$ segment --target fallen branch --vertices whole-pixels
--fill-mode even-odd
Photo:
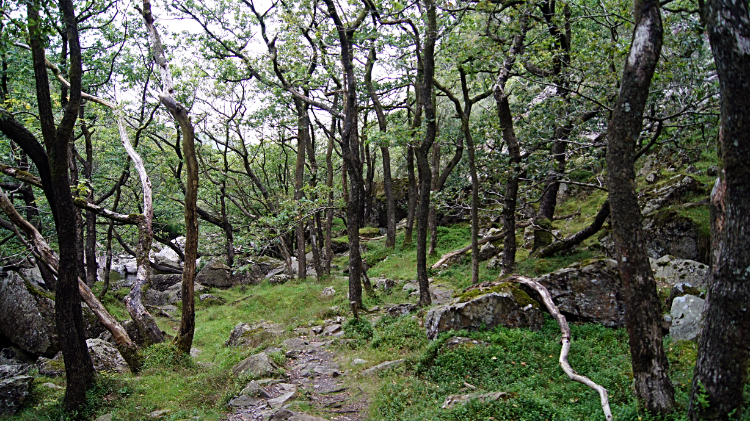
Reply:
[[[536,290],[540,295],[545,305],[550,313],[557,321],[562,334],[562,347],[559,359],[560,365],[567,376],[572,380],[583,384],[598,392],[600,399],[603,412],[607,421],[612,421],[613,417],[611,411],[608,400],[608,393],[606,388],[597,384],[587,377],[579,374],[571,367],[568,361],[568,357],[571,341],[571,335],[569,326],[565,317],[562,315],[553,301],[550,293],[544,286],[530,278],[519,276],[514,276],[505,280],[526,285]]]
[[[472,246],[470,245],[461,249],[450,252],[443,255],[436,263],[431,266],[431,269],[437,269],[448,260],[454,257],[462,254],[471,250]],[[489,242],[504,239],[506,232],[504,231],[499,234],[493,236],[487,237],[478,240],[477,244],[480,245]],[[518,227],[519,223],[515,225]]]
[[[587,227],[577,233],[560,240],[554,242],[532,253],[532,256],[538,258],[542,258],[551,256],[558,252],[568,249],[582,242],[596,233],[600,230],[609,214],[610,210],[608,201],[606,201],[599,210],[593,222]]]

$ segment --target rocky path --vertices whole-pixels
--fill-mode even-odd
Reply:
[[[267,379],[249,382],[238,397],[229,402],[234,411],[226,417],[228,421],[250,421],[273,420],[314,421],[324,419],[319,417],[292,411],[284,408],[293,401],[305,401],[311,405],[316,413],[331,414],[328,418],[345,421],[358,421],[364,419],[364,412],[368,405],[366,394],[359,388],[352,389],[344,384],[343,379],[349,373],[341,370],[335,360],[335,355],[330,349],[333,341],[309,341],[303,338],[293,338],[284,342],[285,348],[290,349],[286,353],[288,360],[284,367],[285,375],[283,379]],[[275,352],[276,348],[265,352]]]

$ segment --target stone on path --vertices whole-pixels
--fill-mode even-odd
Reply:
[[[265,353],[260,353],[251,356],[240,362],[233,367],[232,371],[235,377],[244,376],[248,376],[256,378],[265,378],[277,376],[279,368]]]
[[[242,394],[242,395],[229,401],[229,406],[241,408],[255,406],[263,402],[263,399]]]

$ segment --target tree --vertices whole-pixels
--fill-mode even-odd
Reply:
[[[750,224],[750,170],[746,164],[750,154],[750,116],[747,111],[750,107],[750,26],[748,3],[744,1],[709,0],[702,9],[719,78],[721,115],[721,124],[718,139],[722,169],[711,194],[712,258],[711,278],[705,310],[705,320],[700,340],[691,393],[689,416],[691,420],[718,420],[739,419],[743,410],[743,391],[748,379],[748,348],[750,344],[750,321],[747,316],[747,304],[750,300],[750,249],[747,244],[747,228]],[[706,399],[707,406],[700,403],[699,398]]]
[[[655,413],[668,413],[674,409],[674,391],[668,375],[668,363],[662,344],[662,336],[660,324],[660,308],[657,296],[656,285],[646,252],[641,224],[641,211],[636,197],[634,164],[636,144],[642,128],[643,112],[647,101],[649,89],[662,46],[662,25],[659,3],[652,0],[634,1],[635,27],[628,56],[624,67],[619,94],[607,132],[608,143],[607,154],[609,201],[615,247],[615,255],[623,285],[626,325],[628,332],[636,395],[643,406]]]
[[[159,97],[160,101],[169,111],[180,127],[182,134],[182,148],[184,152],[187,176],[185,196],[185,220],[186,232],[185,255],[181,289],[182,301],[182,311],[180,327],[174,341],[179,350],[186,354],[190,353],[195,327],[195,317],[194,286],[196,271],[197,250],[198,242],[197,205],[198,181],[198,164],[195,152],[194,139],[194,129],[188,113],[188,109],[173,98],[174,86],[159,34],[155,26],[150,1],[144,0],[142,13],[149,35],[153,55],[160,72],[162,79],[163,90]]]

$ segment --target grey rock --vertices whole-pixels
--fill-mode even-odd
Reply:
[[[414,282],[410,282],[410,283],[405,284],[403,288],[402,288],[405,292],[409,293],[420,290],[418,284]]]
[[[652,184],[656,182],[658,178],[658,174],[655,172],[650,172],[650,173],[646,175],[644,179],[648,184]]]
[[[14,415],[22,406],[29,395],[33,377],[22,375],[0,381],[0,416],[5,416]]]
[[[273,414],[269,419],[269,421],[327,421],[326,419],[299,412],[294,412],[287,409],[280,409]]]
[[[271,284],[278,285],[283,284],[294,278],[289,275],[285,273],[277,273],[279,274],[275,274],[268,278],[269,283]]]
[[[338,332],[341,331],[342,327],[340,324],[336,323],[327,326],[324,328],[323,333],[324,336],[329,336],[333,335]]]
[[[12,346],[7,348],[3,348],[0,352],[0,365],[32,364],[36,361],[37,357],[24,351],[17,347]]]
[[[267,403],[273,408],[279,408],[285,405],[288,401],[292,399],[296,393],[296,391],[291,391],[283,394],[275,398],[267,400]]]
[[[15,272],[11,272],[4,278],[0,279],[0,332],[22,350],[32,354],[50,356],[54,355],[59,349],[55,326],[54,301],[46,296],[41,290],[27,283]]]
[[[441,332],[460,329],[477,330],[483,326],[490,328],[500,325],[508,327],[526,327],[536,330],[540,328],[543,323],[543,314],[536,302],[532,300],[522,291],[506,283],[498,286],[493,291],[462,302],[455,300],[448,304],[433,308],[426,314],[425,323],[428,338],[433,339]]]
[[[94,421],[112,421],[113,416],[112,413],[107,413],[109,414],[105,414],[95,419],[97,420]]]
[[[388,361],[384,362],[365,370],[360,374],[364,375],[371,375],[391,369],[395,368],[403,364],[404,360],[403,358],[398,360]]]
[[[235,377],[244,376],[248,376],[256,378],[265,378],[277,376],[279,368],[265,353],[260,353],[251,356],[240,362],[233,367],[232,371]]]
[[[502,268],[502,257],[501,255],[497,255],[493,257],[487,262],[487,269],[496,270]]]
[[[372,278],[372,282],[374,289],[382,291],[387,292],[391,290],[395,287],[395,283],[393,280],[386,278]]]
[[[433,305],[438,305],[446,303],[451,300],[454,296],[454,290],[442,285],[432,285],[430,288],[430,293]]]
[[[680,259],[670,255],[667,255],[657,259],[650,258],[651,267],[654,273],[656,279],[670,285],[676,285],[682,283],[687,283],[694,287],[701,289],[707,288],[710,274],[708,265],[693,260],[685,259]]]
[[[198,299],[202,302],[210,303],[215,304],[222,304],[226,301],[222,299],[211,294],[201,294]]]
[[[229,406],[241,408],[247,407],[256,406],[263,402],[261,398],[249,396],[244,394],[229,401]]]
[[[672,287],[667,303],[673,303],[675,298],[687,295],[692,295],[697,296],[705,300],[705,293],[688,283],[678,283]]]
[[[702,328],[704,300],[699,297],[691,295],[686,295],[674,299],[671,310],[672,324],[669,330],[671,337],[673,341],[684,340],[696,340]]]
[[[124,359],[116,348],[116,347],[107,342],[100,339],[87,339],[86,342],[95,369],[99,372],[110,372],[125,373],[130,372],[129,368]]]
[[[331,286],[328,286],[323,289],[321,293],[321,297],[333,297],[336,293],[335,289]]]
[[[387,309],[387,315],[394,317],[398,317],[406,315],[416,311],[418,308],[416,304],[406,303],[395,305]]]
[[[642,215],[648,215],[669,204],[674,203],[691,193],[698,193],[703,192],[701,185],[697,180],[690,176],[684,175],[676,175],[669,180],[665,185],[645,192],[642,197]]]
[[[484,261],[488,260],[497,255],[501,251],[493,243],[489,242],[481,245],[479,252],[479,260]]]
[[[441,408],[444,409],[450,409],[457,405],[463,405],[472,400],[476,400],[483,403],[496,401],[510,396],[504,392],[491,392],[489,393],[475,393],[463,395],[451,395],[446,398]]]
[[[610,327],[621,327],[625,324],[622,287],[616,261],[611,259],[600,259],[596,260],[580,262],[554,272],[539,277],[534,279],[549,290],[553,300],[561,312],[584,320],[601,324]],[[540,299],[535,290],[525,286],[520,287],[533,298]]]
[[[255,397],[259,396],[264,397],[268,397],[267,392],[261,387],[260,383],[255,380],[252,380],[244,387],[240,393],[242,395],[246,395],[251,397]],[[263,394],[264,396],[260,396]]]
[[[0,366],[0,380],[4,380],[22,375],[26,375],[33,365],[29,364],[4,364]]]
[[[229,338],[225,343],[225,346],[242,346],[251,348],[256,347],[268,340],[276,338],[284,332],[283,326],[279,324],[267,322],[262,320],[254,324],[240,323],[235,326],[232,331]]]
[[[211,287],[227,288],[232,286],[231,268],[224,263],[219,259],[213,259],[200,271],[196,277],[196,281],[204,285]]]
[[[445,342],[442,348],[443,351],[450,350],[454,350],[460,348],[469,348],[477,346],[489,346],[490,344],[486,342],[465,337],[452,337]]]
[[[706,175],[711,176],[717,176],[719,172],[719,167],[715,165],[711,165],[713,166],[709,166],[706,171]]]
[[[351,365],[354,366],[366,364],[369,361],[362,359],[358,358],[354,358],[356,359],[352,360]]]
[[[160,291],[153,288],[149,288],[143,295],[143,300],[145,304],[155,306],[162,306],[167,304],[170,300],[170,294],[166,291]]]
[[[169,247],[164,246],[162,250],[157,253],[153,254],[153,259],[156,264],[169,266],[179,268],[182,264],[181,260],[178,254],[173,250]]]
[[[299,338],[291,338],[282,342],[282,346],[288,350],[296,351],[300,351],[306,348],[309,342],[303,339]]]
[[[166,303],[163,305],[173,305],[181,302],[182,285],[179,283],[171,286],[165,291],[167,295]],[[206,291],[206,287],[198,283],[194,283],[194,293],[199,294]]]
[[[708,264],[710,259],[710,235],[707,228],[710,221],[700,220],[681,214],[677,210],[670,208],[665,208],[645,217],[642,223],[646,248],[649,257],[658,258],[668,254],[677,258],[697,261],[704,264]]]
[[[180,284],[182,280],[182,276],[177,274],[156,274],[151,276],[151,284],[150,288],[159,291],[166,291],[170,287],[177,284]]]
[[[148,417],[154,419],[160,419],[162,418],[171,412],[171,410],[167,409],[163,409],[165,410],[159,410],[153,411],[148,414]]]

